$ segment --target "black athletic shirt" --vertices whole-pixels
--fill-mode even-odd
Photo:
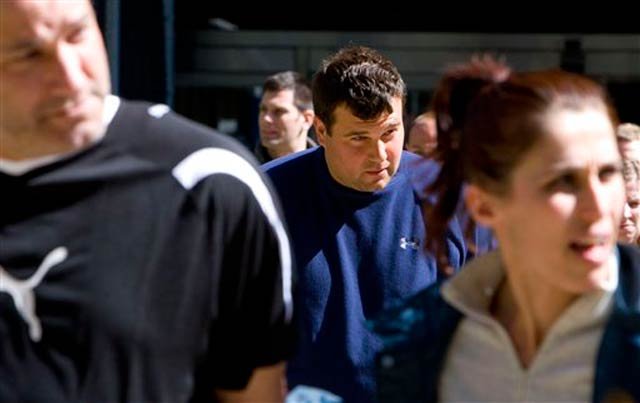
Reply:
[[[18,176],[0,174],[0,402],[180,402],[212,399],[214,388],[242,388],[256,366],[269,365],[286,359],[291,349],[291,263],[289,245],[276,200],[248,152],[234,141],[169,112],[165,106],[122,102],[102,141],[80,153]]]

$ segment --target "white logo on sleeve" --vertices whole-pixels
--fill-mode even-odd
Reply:
[[[0,265],[0,292],[6,292],[13,298],[15,306],[18,312],[29,327],[29,335],[34,342],[38,342],[41,338],[42,334],[42,330],[40,322],[35,313],[35,299],[34,290],[40,283],[49,270],[54,266],[64,261],[68,255],[66,247],[58,247],[48,253],[36,271],[30,278],[23,280],[16,279],[11,276]]]
[[[400,239],[400,247],[405,250],[409,248],[415,250],[419,250],[420,244],[420,240],[417,238],[407,237],[403,237],[401,238]]]
[[[147,109],[147,113],[151,116],[158,119],[162,118],[166,113],[170,112],[170,107],[164,104],[156,104],[151,106]]]

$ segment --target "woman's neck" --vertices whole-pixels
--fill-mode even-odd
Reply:
[[[491,307],[491,313],[505,328],[511,339],[523,367],[528,368],[533,361],[538,350],[552,326],[579,295],[568,293],[554,287],[544,287],[538,281],[537,286],[527,286],[535,279],[518,278],[507,274],[494,296]]]

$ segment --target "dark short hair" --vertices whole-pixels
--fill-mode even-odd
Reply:
[[[268,76],[263,85],[263,92],[277,92],[285,90],[292,90],[294,95],[294,103],[298,109],[303,110],[313,109],[313,105],[310,86],[305,78],[297,72],[293,71],[284,71]]]
[[[312,87],[313,99],[316,115],[325,125],[330,135],[330,128],[334,122],[333,112],[339,105],[344,104],[357,117],[364,120],[374,119],[384,112],[392,112],[392,98],[401,97],[404,105],[406,94],[406,86],[397,69],[391,61],[376,50],[361,46],[350,46],[342,49],[325,59],[314,77]]]

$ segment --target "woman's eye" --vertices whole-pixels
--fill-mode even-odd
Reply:
[[[599,172],[599,177],[602,181],[606,181],[622,173],[621,167],[620,167],[616,165],[608,165],[603,167],[602,167]]]
[[[574,176],[569,174],[560,176],[554,179],[547,185],[547,189],[552,190],[563,190],[574,189],[576,182]]]

